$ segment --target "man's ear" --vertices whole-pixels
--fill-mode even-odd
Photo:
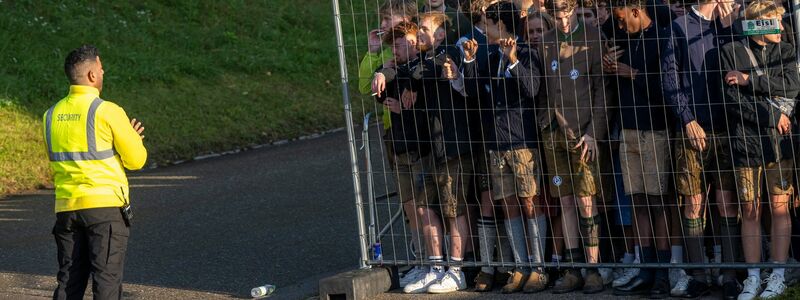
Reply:
[[[97,81],[97,74],[92,70],[87,70],[87,78],[90,83],[93,83]]]
[[[639,8],[632,8],[631,11],[631,13],[633,16],[638,18],[639,17],[641,12]]]
[[[439,40],[444,40],[446,37],[446,30],[444,29],[445,28],[441,26],[439,27],[438,27],[434,34],[436,39]]]

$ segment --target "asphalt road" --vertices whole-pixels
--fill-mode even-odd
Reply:
[[[276,298],[299,299],[315,294],[317,281],[322,277],[358,267],[357,230],[346,133],[338,132],[316,138],[173,166],[130,173],[131,194],[135,215],[129,246],[125,273],[126,295],[130,298],[224,298],[248,296],[251,288],[266,283],[277,285]],[[0,199],[0,298],[46,297],[54,286],[54,276],[57,270],[55,244],[50,233],[54,219],[52,190]]]
[[[312,139],[299,140],[280,145],[129,174],[135,215],[125,269],[125,299],[216,299],[249,298],[250,288],[267,283],[278,286],[272,299],[316,299],[318,280],[328,276],[357,268],[359,255],[357,227],[346,133],[339,132]],[[50,233],[54,220],[52,191],[42,191],[0,199],[0,299],[48,299],[52,294],[57,270],[55,244]],[[407,259],[410,251],[406,246],[407,234],[400,219],[385,227],[390,218],[399,208],[395,201],[380,201],[375,208],[378,231],[388,228],[382,239],[385,259]],[[547,293],[532,295],[508,295],[462,292],[446,295],[403,295],[396,291],[380,295],[375,299],[520,299],[524,298],[561,299],[584,298],[584,294],[557,296]],[[384,161],[379,152],[380,143],[376,140],[372,144],[375,195],[383,195],[392,190],[391,175],[383,173]],[[597,299],[614,298],[607,293],[590,297]],[[362,186],[366,197],[367,183],[363,179]]]

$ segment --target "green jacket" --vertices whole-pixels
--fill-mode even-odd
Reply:
[[[373,53],[367,52],[359,65],[358,78],[358,86],[359,92],[365,95],[372,95],[371,84],[375,71],[387,61],[393,58],[393,54],[390,47],[384,47],[380,53]],[[384,107],[382,116],[383,120],[384,128],[387,129],[391,127],[391,122],[388,108]]]

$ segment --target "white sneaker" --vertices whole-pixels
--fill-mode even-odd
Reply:
[[[670,294],[674,297],[680,297],[686,294],[688,286],[690,281],[690,277],[684,272],[680,273],[675,285],[671,290]]]
[[[403,289],[403,293],[414,294],[423,293],[427,292],[428,287],[432,285],[442,278],[445,274],[445,272],[437,271],[430,267],[429,272],[428,272],[421,276],[420,276],[418,280],[410,283],[406,285]]]
[[[628,283],[640,273],[640,269],[636,268],[627,268],[623,270],[623,275],[612,282],[612,287],[617,287],[625,285]]]
[[[463,290],[467,288],[464,273],[460,270],[456,272],[448,270],[442,278],[435,283],[429,286],[427,290],[428,293],[437,294],[442,294],[454,292],[459,290]]]
[[[774,298],[784,293],[786,286],[784,282],[785,280],[783,276],[773,273],[765,280],[766,286],[763,292],[759,297],[762,299],[769,299]]]
[[[684,270],[679,268],[671,268],[669,271],[669,275],[670,287],[674,287],[680,279],[682,277],[686,276],[686,274]]]
[[[761,281],[759,277],[753,276],[748,276],[746,280],[743,283],[743,288],[740,294],[737,299],[740,300],[751,300],[757,297],[761,290]]]
[[[612,279],[615,280],[623,276],[624,272],[624,269],[622,268],[615,268],[612,273]]]
[[[603,285],[607,285],[613,281],[614,279],[612,275],[612,271],[614,271],[610,268],[598,268],[598,272],[603,280]]]
[[[427,269],[420,266],[415,266],[410,270],[403,275],[399,280],[400,287],[404,287],[410,283],[414,282],[418,280],[424,275],[427,273]]]

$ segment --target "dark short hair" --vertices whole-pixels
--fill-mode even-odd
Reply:
[[[612,0],[611,3],[611,8],[618,8],[620,9],[628,7],[631,8],[644,8],[648,5],[646,0]]]
[[[70,83],[78,83],[80,74],[77,73],[77,68],[82,64],[86,62],[94,62],[99,55],[99,50],[95,46],[91,45],[84,45],[80,47],[69,52],[65,60],[64,67],[65,73]]]
[[[519,32],[523,31],[520,10],[511,2],[506,0],[494,3],[487,7],[485,14],[487,19],[490,19],[496,23],[501,20],[505,24],[507,32],[515,35]]]

